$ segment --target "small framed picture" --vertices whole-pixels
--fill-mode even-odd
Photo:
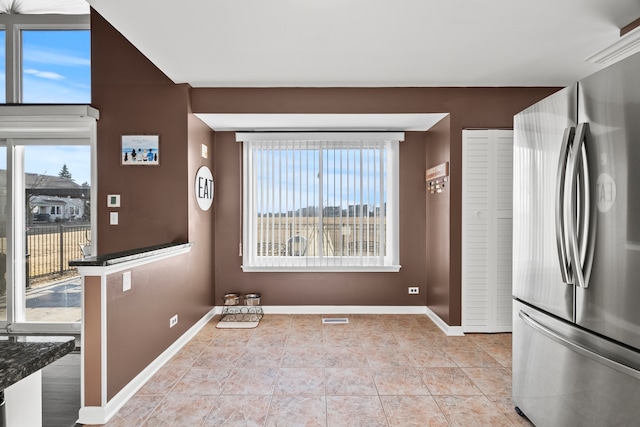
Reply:
[[[159,135],[123,135],[121,138],[121,165],[144,166],[159,165],[160,156],[159,149]]]

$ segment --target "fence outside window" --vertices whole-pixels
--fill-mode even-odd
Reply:
[[[72,272],[78,269],[68,266],[70,260],[82,258],[81,247],[90,241],[90,224],[75,224],[37,224],[29,225],[26,232],[27,238],[27,244],[25,257],[27,288],[33,279],[61,276]],[[2,237],[0,241],[0,253],[6,254],[6,238]]]

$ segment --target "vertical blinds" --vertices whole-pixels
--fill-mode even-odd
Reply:
[[[347,269],[391,265],[394,258],[389,256],[395,249],[390,243],[394,227],[389,228],[390,211],[389,196],[391,175],[395,175],[393,160],[398,157],[393,148],[402,138],[402,134],[375,134],[347,134],[268,135],[260,137],[238,135],[238,139],[244,141],[243,268],[327,269]]]

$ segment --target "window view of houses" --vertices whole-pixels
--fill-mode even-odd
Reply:
[[[25,173],[24,179],[26,212],[25,225],[26,242],[27,288],[34,281],[62,275],[69,271],[68,261],[82,256],[81,246],[90,242],[90,186],[78,184],[69,176],[49,175]],[[0,168],[0,207],[2,214],[0,218],[0,252],[6,254],[6,237],[7,175],[6,170]]]

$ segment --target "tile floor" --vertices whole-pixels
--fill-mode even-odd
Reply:
[[[269,426],[327,426],[331,427],[418,426],[531,426],[529,422],[515,413],[511,400],[511,334],[469,334],[463,337],[446,337],[425,315],[348,315],[349,325],[323,324],[321,315],[270,315],[266,314],[256,329],[216,329],[218,318],[214,318],[129,401],[107,425],[112,426]]]

